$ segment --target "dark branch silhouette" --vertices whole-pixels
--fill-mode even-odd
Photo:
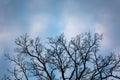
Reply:
[[[113,52],[109,55],[104,57],[98,54],[99,49],[100,45],[100,41],[102,40],[102,35],[100,35],[96,33],[93,35],[90,33],[85,33],[83,34],[78,35],[74,38],[73,38],[69,41],[66,40],[63,34],[55,38],[48,38],[48,42],[46,44],[42,44],[39,38],[33,39],[32,39],[26,34],[16,39],[15,42],[17,45],[16,51],[19,53],[14,56],[15,57],[11,57],[8,55],[6,55],[7,59],[13,63],[13,70],[9,70],[9,73],[12,75],[6,76],[1,80],[14,80],[12,79],[19,80],[31,80],[32,78],[42,80],[101,80],[116,79],[120,79],[120,74],[119,76],[120,70],[120,58],[119,56],[115,56]]]

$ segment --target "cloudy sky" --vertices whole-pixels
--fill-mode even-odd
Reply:
[[[44,39],[47,37],[60,35],[59,34],[63,32],[68,39],[82,32],[86,32],[90,31],[93,32],[97,32],[104,35],[104,39],[101,43],[101,49],[106,52],[109,52],[114,50],[119,51],[120,43],[120,0],[0,0],[0,73],[4,71],[3,67],[5,68],[8,63],[4,62],[3,56],[6,51],[7,50],[11,52],[15,48],[14,46],[14,42],[15,38],[27,32],[30,36],[34,37],[39,36]]]

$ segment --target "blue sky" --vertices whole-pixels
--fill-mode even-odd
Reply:
[[[5,70],[2,68],[8,64],[8,63],[3,62],[4,60],[3,58],[4,52],[7,48],[12,53],[15,47],[15,46],[14,42],[15,38],[25,33],[29,33],[31,37],[34,37],[39,36],[44,39],[51,36],[56,36],[60,34],[60,33],[64,33],[68,40],[78,34],[82,32],[86,32],[90,31],[93,32],[97,32],[104,35],[104,39],[101,43],[101,49],[102,49],[101,54],[105,54],[102,51],[108,52],[112,51],[116,50],[115,51],[119,52],[120,45],[120,35],[119,37],[120,31],[120,0],[0,0],[0,73]]]

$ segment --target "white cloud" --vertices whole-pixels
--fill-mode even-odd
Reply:
[[[65,35],[68,40],[70,40],[72,36],[73,37],[74,37],[79,34],[83,32],[85,32],[89,30],[91,28],[87,25],[89,25],[89,19],[84,16],[86,15],[82,16],[80,11],[78,11],[82,9],[79,7],[79,3],[78,2],[80,1],[69,0],[71,1],[67,0],[65,1],[64,2],[62,10],[63,8],[63,10],[61,14],[62,14],[61,18],[61,22],[60,25],[62,26],[63,30],[60,32],[64,32]]]
[[[62,20],[63,31],[66,37],[69,39],[72,37],[75,37],[76,35],[82,33],[80,32],[84,32],[85,28],[86,28],[85,25],[84,21],[80,19],[82,18],[75,16],[71,16],[65,15],[63,19]]]
[[[29,34],[33,37],[37,37],[39,35],[43,35],[40,33],[44,33],[47,27],[48,27],[49,21],[49,16],[47,15],[35,15],[30,18],[30,23],[29,21],[30,25]]]
[[[21,31],[17,25],[10,25],[8,26],[10,27],[5,27],[9,25],[3,25],[1,25],[4,27],[0,27],[0,57],[4,54],[4,50],[7,49],[11,49],[9,50],[13,51],[15,47],[15,42],[14,44],[15,38],[19,37],[19,36],[21,33]],[[14,26],[15,26],[15,27],[14,28]]]
[[[95,32],[101,34],[103,34],[103,40],[101,42],[102,49],[104,49],[109,48],[109,47],[111,44],[111,42],[108,29],[106,28],[108,27],[104,25],[99,23],[96,23],[95,26]]]
[[[4,32],[0,32],[0,42],[4,41],[9,40],[9,39],[11,35],[9,32],[3,31]]]
[[[11,45],[8,44],[11,44],[12,40],[12,36],[14,36],[9,32],[5,31],[1,31],[3,32],[0,32],[0,59],[1,57],[4,53],[3,51],[7,48],[11,48]],[[13,40],[13,42],[14,42],[14,41]]]
[[[100,34],[104,34],[106,31],[106,29],[104,25],[97,23],[95,25],[95,32]]]
[[[111,34],[113,34],[113,32],[111,32],[112,20],[112,14],[111,13],[107,11],[103,11],[103,12],[98,13],[98,19],[96,23],[95,24],[94,29],[95,27],[95,32],[100,33],[98,34],[103,34],[103,40],[101,42],[101,50],[104,50],[102,51],[107,50],[110,52],[110,49],[112,52],[115,48],[115,46],[113,47],[114,42],[112,40]]]

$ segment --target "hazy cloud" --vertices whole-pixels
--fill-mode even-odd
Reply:
[[[49,22],[50,17],[46,15],[35,15],[31,17],[29,22],[30,24],[29,25],[30,29],[29,27],[29,32],[28,32],[31,36],[36,37],[39,35],[41,35],[41,33],[45,32],[46,28],[48,28],[49,25],[48,25],[50,21]]]
[[[81,33],[82,32],[89,32],[87,31],[102,33],[104,34],[104,38],[102,44],[104,48],[104,49],[109,50],[117,49],[117,51],[119,51],[120,43],[119,45],[120,38],[119,33],[120,35],[120,0],[88,0],[90,1],[82,0],[43,0],[0,0],[0,49],[1,52],[4,48],[5,47],[13,47],[14,45],[14,39],[20,35],[26,33],[26,32],[30,34],[32,37],[39,36],[49,36],[54,35],[54,36],[59,34],[59,32],[64,32],[67,38],[69,39],[77,34]],[[4,54],[0,53],[1,56]]]

